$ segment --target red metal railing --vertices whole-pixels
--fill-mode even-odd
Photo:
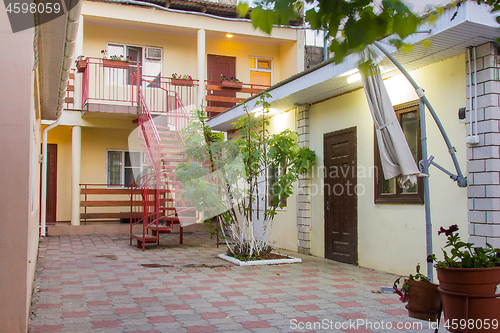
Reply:
[[[141,63],[134,61],[122,64],[126,68],[108,67],[104,59],[96,58],[86,58],[86,67],[83,73],[82,84],[82,110],[87,103],[105,102],[115,104],[117,103],[129,106],[138,106],[138,93],[140,86],[140,80],[137,80],[137,76],[141,74]]]
[[[149,109],[153,113],[162,113],[175,111],[179,106],[178,100],[182,101],[181,104],[189,109],[193,109],[197,108],[196,101],[198,86],[198,80],[175,80],[169,77],[157,77],[142,75],[142,92]],[[185,85],[179,85],[179,82]]]

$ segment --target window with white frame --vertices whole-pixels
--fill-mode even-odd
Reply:
[[[140,151],[114,150],[107,150],[107,185],[128,186],[133,183],[142,176],[142,174],[145,168],[145,164],[143,161],[143,153]]]
[[[267,86],[271,86],[272,78],[272,59],[270,58],[254,57],[250,57],[250,83],[253,84],[263,85]]]
[[[277,167],[269,166],[267,170],[267,187],[268,207],[272,207],[275,196],[279,195],[281,193],[276,193],[276,190],[273,185],[275,184],[278,178],[279,177],[283,175],[283,168],[280,166]],[[283,206],[283,208],[287,206],[287,201],[288,200],[284,199],[279,203]],[[281,208],[278,205],[277,209]]]
[[[107,44],[108,57],[115,56],[126,56],[130,57],[130,60],[140,62],[142,66],[142,75],[150,76],[153,78],[160,78],[162,70],[162,48],[158,47],[143,46],[123,44],[109,43]],[[131,85],[135,84],[135,79],[136,68],[130,68],[127,73],[127,78],[121,78],[125,83]]]

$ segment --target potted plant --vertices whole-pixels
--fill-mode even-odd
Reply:
[[[108,59],[107,51],[105,50],[100,51],[103,55],[103,67],[113,68],[128,69],[129,67],[129,62],[132,58],[129,56],[124,57],[123,55],[118,56],[116,55],[110,56]]]
[[[173,85],[182,86],[193,86],[194,84],[194,82],[191,76],[189,75],[180,75],[176,73],[175,73],[173,74],[172,75],[172,81],[171,81]]]
[[[448,229],[440,228],[439,234],[444,233],[447,237],[447,242],[443,250],[444,260],[438,262],[433,254],[433,258],[436,263],[445,320],[445,327],[452,332],[482,332],[491,329],[495,331],[499,328],[500,308],[500,295],[497,287],[500,283],[500,249],[494,249],[490,244],[486,243],[486,248],[476,247],[472,244],[461,241],[457,225],[452,225]],[[450,248],[449,254],[445,249]]]
[[[76,58],[75,63],[77,70],[77,72],[82,73],[86,70],[87,65],[87,61],[86,61],[84,56],[82,55],[81,55]]]
[[[272,250],[272,223],[278,209],[284,207],[286,199],[292,195],[295,184],[300,175],[307,173],[315,162],[315,153],[310,149],[298,146],[298,134],[288,129],[280,133],[272,135],[268,133],[269,121],[264,118],[269,109],[269,104],[265,99],[271,96],[265,92],[255,104],[263,110],[257,117],[244,106],[247,116],[238,120],[233,126],[241,133],[241,137],[234,141],[225,141],[222,133],[213,132],[206,122],[208,118],[203,110],[194,110],[193,115],[187,127],[181,131],[185,144],[185,152],[189,162],[181,163],[175,170],[176,179],[181,182],[182,198],[189,201],[199,211],[204,213],[206,226],[211,229],[212,236],[219,232],[224,236],[228,250],[226,255],[244,262],[269,259],[276,256]],[[219,224],[214,223],[213,216],[219,216]],[[219,257],[230,260],[220,253]],[[262,180],[267,178],[268,182]]]
[[[400,297],[400,301],[409,303],[404,307],[408,310],[409,317],[429,321],[436,322],[440,316],[441,310],[441,298],[438,289],[438,285],[431,283],[429,279],[424,275],[420,273],[420,263],[416,267],[417,274],[413,275],[411,274],[405,279],[400,291],[396,286],[400,283],[401,277],[396,280],[393,287],[396,292]]]
[[[230,77],[222,76],[221,79],[220,83],[222,87],[224,87],[234,89],[241,89],[243,84],[243,83],[239,81],[236,77]]]

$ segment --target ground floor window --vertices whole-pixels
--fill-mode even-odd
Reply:
[[[394,178],[388,180],[384,180],[383,170],[380,158],[376,136],[374,148],[375,152],[375,165],[377,172],[375,179],[375,204],[423,204],[423,183],[420,176],[416,185],[408,189],[401,189],[396,183],[396,179]],[[394,106],[395,113],[400,124],[410,149],[417,164],[422,159],[421,155],[420,138],[420,123],[419,100]]]
[[[128,186],[133,183],[142,176],[142,173],[145,168],[143,161],[143,156],[142,152],[138,151],[114,150],[107,150],[107,184],[112,185]]]
[[[267,181],[268,203],[268,207],[272,207],[273,202],[275,196],[279,195],[279,193],[276,193],[275,189],[273,186],[277,180],[279,176],[283,174],[282,168],[280,167],[274,167],[270,166],[272,167],[268,167]],[[287,201],[288,200],[284,199],[280,202],[284,209],[287,205]],[[280,208],[279,206],[278,209]]]

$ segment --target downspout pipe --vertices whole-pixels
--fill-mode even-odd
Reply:
[[[45,237],[46,235],[46,214],[47,208],[46,210],[47,198],[47,136],[47,132],[52,129],[60,125],[61,121],[60,116],[57,120],[45,128],[44,128],[42,136],[42,164],[41,187],[41,231],[40,236]]]

